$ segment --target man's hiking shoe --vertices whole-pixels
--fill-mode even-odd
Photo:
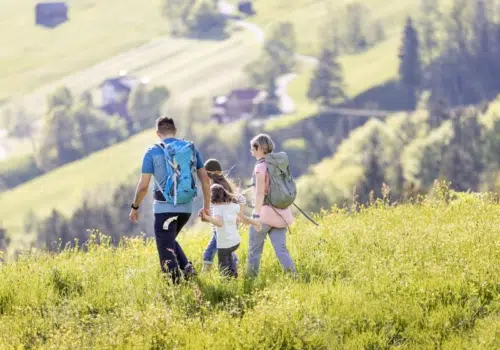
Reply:
[[[183,271],[185,280],[188,280],[193,277],[197,276],[197,272],[193,265],[190,263],[188,263]]]

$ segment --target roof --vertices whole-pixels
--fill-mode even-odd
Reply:
[[[252,100],[257,96],[258,96],[261,91],[261,90],[254,88],[246,88],[244,89],[236,89],[231,91],[230,95],[242,100]]]
[[[67,11],[68,7],[66,3],[62,2],[42,2],[36,4],[36,9],[43,9],[58,10],[62,10]]]
[[[115,89],[122,90],[130,91],[132,87],[132,81],[134,80],[125,76],[121,76],[119,77],[109,78],[103,81],[99,86],[100,87],[104,86],[105,85],[112,85]]]

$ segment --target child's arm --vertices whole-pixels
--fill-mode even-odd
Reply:
[[[238,218],[243,222],[247,224],[252,225],[258,230],[256,231],[260,231],[261,227],[261,222],[257,220],[249,218],[250,217],[245,216],[241,210],[238,214]]]
[[[212,223],[214,226],[219,227],[223,227],[223,221],[222,217],[217,215],[213,216],[207,215],[206,213],[202,213],[202,217],[208,222]]]

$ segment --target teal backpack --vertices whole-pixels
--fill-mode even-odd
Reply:
[[[196,175],[196,156],[193,142],[182,140],[176,140],[168,144],[162,143],[158,144],[164,151],[167,172],[165,184],[163,189],[155,178],[157,186],[162,193],[166,202],[176,205],[189,203],[197,196]]]

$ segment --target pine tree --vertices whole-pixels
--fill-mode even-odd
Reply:
[[[400,80],[403,85],[407,90],[408,96],[408,103],[410,108],[415,109],[417,102],[417,97],[421,81],[421,67],[418,35],[413,25],[412,19],[408,16],[404,30],[404,34],[403,41],[399,56],[400,60],[399,70]]]
[[[0,224],[0,252],[3,251],[5,251],[7,249],[10,242],[9,235],[8,237],[7,232],[5,228],[3,228]],[[0,258],[1,260],[2,256],[0,253]]]
[[[320,57],[320,59],[309,85],[308,96],[309,100],[318,101],[321,107],[331,107],[340,101],[346,98],[344,87],[342,69],[340,65],[337,61],[337,57],[331,49],[324,48]]]
[[[359,201],[362,203],[367,203],[370,198],[370,194],[373,190],[374,198],[380,198],[382,186],[385,181],[385,175],[383,166],[380,163],[381,153],[382,155],[381,143],[375,129],[375,132],[369,135],[369,140],[364,151],[363,172],[363,178],[360,184],[359,189],[357,192],[359,196]]]
[[[348,5],[347,6],[346,19],[347,23],[346,44],[352,48],[354,52],[358,52],[362,51],[366,49],[368,45],[367,39],[364,32],[364,25],[367,21],[367,15],[368,11],[365,5],[358,3],[353,3]]]
[[[422,52],[424,53],[427,64],[431,62],[435,56],[436,52],[438,48],[437,32],[436,23],[438,23],[440,16],[438,0],[421,0],[421,5],[422,15],[419,22],[421,27],[422,47]]]
[[[475,56],[475,66],[474,71],[478,79],[481,83],[477,85],[482,88],[481,92],[481,97],[491,98],[493,94],[497,93],[495,86],[497,84],[498,68],[498,58],[495,54],[494,33],[494,24],[490,18],[488,6],[484,0],[476,0],[474,13],[473,28],[473,48]]]

